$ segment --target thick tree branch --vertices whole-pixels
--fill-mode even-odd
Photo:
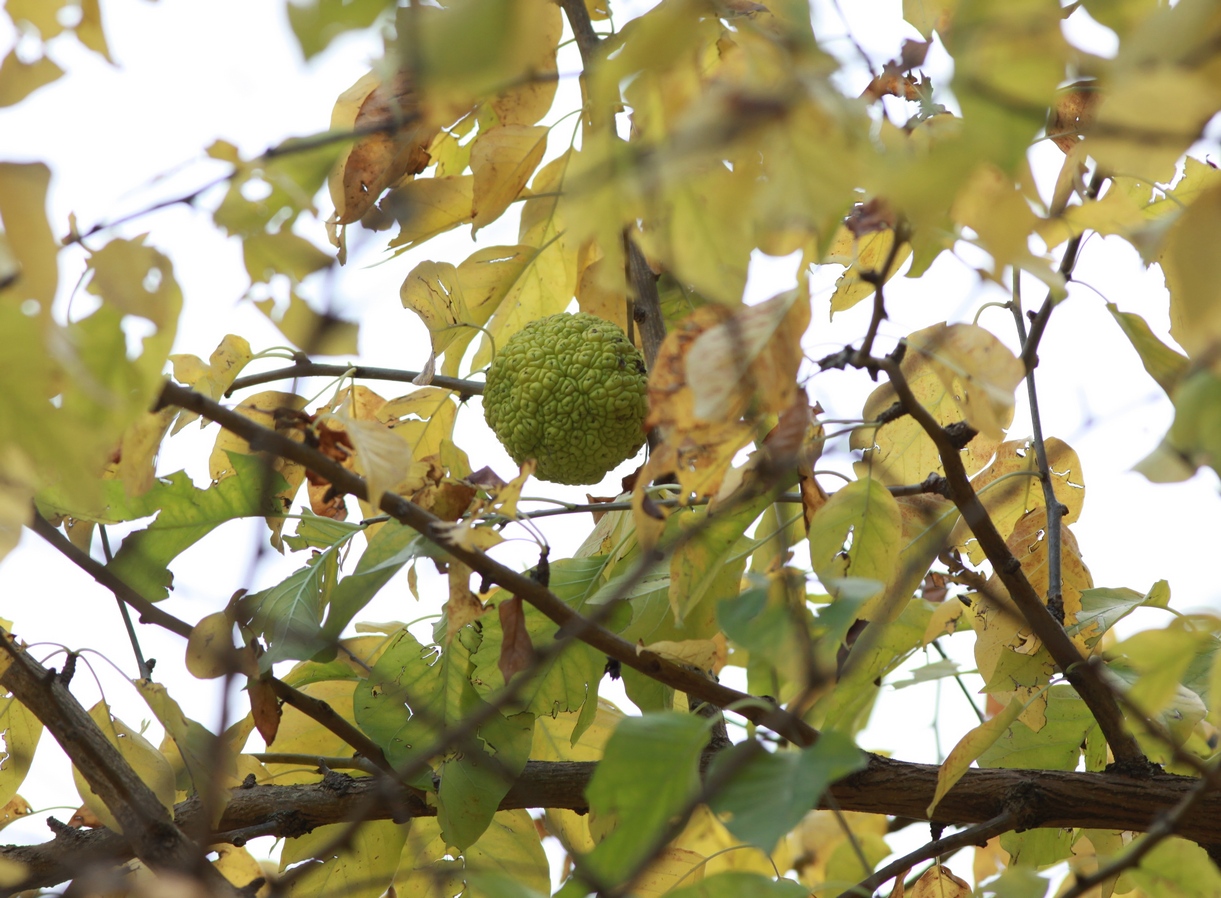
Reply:
[[[237,893],[207,861],[204,850],[187,838],[147,784],[143,782],[53,670],[46,669],[19,647],[8,633],[0,632],[0,683],[31,711],[54,736],[96,795],[105,803],[122,829],[132,853],[152,869],[186,875],[205,883],[218,895]],[[80,871],[78,858],[67,859]]]
[[[1061,625],[1051,614],[1023,572],[1019,561],[1011,552],[973,488],[967,476],[957,447],[947,432],[914,396],[898,363],[893,358],[879,359],[879,365],[887,374],[900,400],[938,448],[953,500],[1016,605],[1058,666],[1092,712],[1118,763],[1134,774],[1148,772],[1151,766],[1141,751],[1133,735],[1127,731],[1115,696],[1094,669],[1087,663]]]
[[[225,393],[226,398],[235,392],[249,387],[276,381],[318,376],[337,377],[348,375],[356,379],[408,383],[415,383],[421,372],[387,368],[349,365],[323,364],[306,361],[299,361],[290,366],[237,378]],[[484,383],[437,375],[428,380],[429,385],[451,390],[464,399],[483,394]]]
[[[817,732],[800,719],[757,698],[719,684],[699,672],[637,647],[579,614],[537,581],[495,561],[481,551],[463,548],[447,538],[447,524],[421,507],[399,496],[385,492],[377,502],[381,510],[420,533],[481,576],[534,606],[559,626],[564,633],[581,640],[619,662],[695,698],[723,708],[733,705],[736,713],[785,737],[799,745],[811,745],[817,738]],[[369,500],[365,480],[317,451],[284,435],[262,426],[200,394],[168,381],[161,395],[159,406],[174,405],[196,412],[246,440],[254,451],[268,451],[299,463],[329,481],[338,491]]]
[[[1019,814],[1024,826],[1090,828],[1147,832],[1185,799],[1194,795],[1192,807],[1176,822],[1176,834],[1207,844],[1221,843],[1221,793],[1199,791],[1199,778],[1157,774],[1141,779],[1110,773],[1009,769],[970,769],[939,804],[933,817],[937,822],[956,825],[986,824],[1007,811]],[[284,786],[263,785],[235,789],[216,829],[218,834],[296,836],[320,826],[354,819],[405,819],[436,814],[400,785],[387,788],[386,778],[350,778],[333,773],[321,783]],[[839,809],[927,820],[926,809],[936,789],[938,767],[871,756],[867,768],[833,785],[823,807],[833,802]],[[0,847],[0,858],[27,863],[30,875],[20,888],[52,885],[77,875],[83,862],[120,862],[134,856],[125,837],[107,830],[82,831],[62,829],[52,841],[38,845]],[[597,765],[593,762],[531,762],[500,805],[501,809],[561,808],[584,812],[589,808],[583,794]],[[203,810],[194,797],[176,807],[176,820],[187,827]]]

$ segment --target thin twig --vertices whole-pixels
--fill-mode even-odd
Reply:
[[[355,379],[378,380],[396,382],[414,383],[422,372],[388,368],[333,364],[324,364],[302,361],[287,367],[237,378],[224,395],[228,397],[234,392],[253,386],[276,381],[318,376],[335,377],[349,376]],[[483,393],[484,383],[437,375],[431,378],[427,384],[454,391],[464,399]]]
[[[991,820],[967,828],[957,833],[931,842],[893,861],[864,879],[856,885],[840,894],[837,898],[859,898],[872,895],[875,889],[890,879],[905,872],[918,863],[939,857],[966,847],[986,844],[988,840],[1012,829],[1017,825],[1018,817],[1013,811],[1005,810]]]
[[[151,623],[184,637],[189,637],[193,629],[192,625],[175,617],[143,597],[106,567],[76,546],[35,511],[29,527],[116,596],[139,613],[141,623]]]
[[[1038,364],[1038,347],[1055,304],[1053,291],[1049,292],[1038,312],[1031,315],[1031,326],[1028,338],[1023,348],[1021,359],[1026,372],[1031,372]],[[1059,273],[1069,279],[1075,266],[1084,235],[1083,233],[1072,237],[1068,242],[1059,267]],[[1097,197],[1106,179],[1100,169],[1096,169],[1082,199],[1089,201]]]
[[[1027,390],[1031,411],[1032,437],[1044,499],[1047,527],[1048,571],[1048,583],[1046,603],[1053,616],[1063,625],[1065,618],[1062,590],[1062,543],[1061,522],[1064,510],[1055,493],[1044,440],[1035,379],[1035,372],[1033,368],[1026,372]],[[1020,271],[1014,268],[1013,279],[1013,297],[1010,306],[1024,352],[1028,340],[1021,306]]]
[[[116,595],[116,601],[136,659],[140,679],[147,680],[151,678],[151,669],[144,656],[126,603]],[[113,562],[113,557],[105,525],[99,525],[98,530],[103,551],[107,564]]]

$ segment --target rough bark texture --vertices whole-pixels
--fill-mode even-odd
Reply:
[[[1035,770],[971,769],[941,802],[933,818],[944,825],[967,825],[991,820],[1006,809],[1017,815],[1023,828],[1076,827],[1144,831],[1199,783],[1198,779],[1162,774],[1138,779],[1116,774]],[[281,786],[264,785],[235,789],[217,830],[220,840],[241,842],[256,835],[298,836],[316,827],[355,818],[400,820],[436,814],[406,789],[371,777],[353,778],[331,772],[321,784]],[[936,785],[938,767],[872,756],[867,768],[834,785],[829,794],[838,809],[924,819]],[[28,864],[29,875],[22,887],[49,886],[78,875],[84,865],[95,862],[118,863],[135,855],[131,846],[121,835],[105,830],[83,831],[62,829],[54,840],[40,845],[0,847],[0,857]],[[593,762],[531,762],[501,804],[501,809],[562,808],[583,812],[588,808],[583,793],[597,765]],[[1206,844],[1221,843],[1221,794],[1207,794],[1178,829],[1178,835]],[[199,801],[193,798],[176,807],[176,821],[188,829],[201,810]]]

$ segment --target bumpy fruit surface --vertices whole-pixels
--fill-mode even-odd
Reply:
[[[643,422],[647,409],[645,360],[619,327],[592,314],[557,314],[528,323],[498,351],[487,376],[483,400],[486,421],[518,465],[530,458],[537,459],[537,478],[562,484],[591,484],[600,481],[609,470],[636,453],[644,442]]]

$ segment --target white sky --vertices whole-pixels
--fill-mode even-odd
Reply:
[[[195,188],[223,172],[202,153],[215,138],[230,140],[250,157],[287,137],[326,129],[335,97],[365,72],[381,43],[366,36],[344,37],[308,65],[303,63],[278,2],[104,0],[103,11],[116,69],[64,38],[50,52],[69,75],[0,114],[0,160],[46,160],[53,168],[51,219],[54,232],[64,234],[72,211],[83,230]],[[1108,300],[1141,314],[1164,339],[1169,326],[1160,272],[1146,270],[1122,241],[1092,237],[1084,248],[1069,299],[1056,310],[1041,347],[1038,376],[1045,434],[1063,437],[1081,456],[1087,491],[1083,515],[1074,529],[1097,585],[1147,589],[1157,578],[1169,579],[1177,609],[1221,608],[1221,590],[1212,568],[1221,506],[1211,472],[1180,485],[1152,485],[1129,469],[1158,443],[1173,413],[1102,306]],[[88,656],[116,713],[133,725],[152,716],[122,677],[135,674],[112,597],[30,533],[0,567],[0,611],[28,642],[97,648],[122,668],[122,676],[95,655]],[[239,301],[247,285],[238,242],[217,233],[208,214],[221,194],[206,196],[200,211],[178,206],[115,229],[116,236],[151,232],[150,242],[170,255],[187,300],[175,351],[206,357],[226,333],[242,333],[256,349],[285,342],[253,306]],[[386,233],[362,238],[353,230],[351,259],[328,296],[313,294],[343,317],[361,321],[361,363],[418,369],[428,357],[428,334],[398,300],[398,286],[423,257],[460,261],[475,248],[466,231],[453,232],[415,252],[378,266]],[[191,622],[222,606],[234,589],[269,586],[304,561],[262,555],[255,565],[253,546],[265,537],[262,522],[239,522],[221,528],[175,562],[178,589],[164,607]],[[968,264],[944,255],[922,281],[892,281],[883,335],[895,338],[939,320],[970,320],[981,302],[1007,298],[979,281]],[[948,692],[940,751],[929,726],[937,699],[932,686],[884,695],[861,744],[912,760],[937,761],[969,723],[955,690]],[[156,672],[187,711],[214,726],[218,685],[192,680],[181,668],[183,641],[149,626],[139,630],[146,654],[160,659]],[[877,65],[896,54],[902,38],[916,33],[901,22],[899,1],[843,3],[855,36]],[[815,358],[863,335],[868,318],[868,302],[828,322],[825,312],[837,269],[818,274],[809,352]],[[872,386],[863,375],[832,372],[812,378],[809,393],[834,417],[855,417]],[[22,793],[37,808],[77,798],[48,737]],[[514,468],[484,427],[477,403],[460,413],[457,439],[477,467],[489,463],[504,476]],[[445,595],[438,581],[421,580],[430,595],[417,607],[404,586],[387,588],[360,618],[411,620],[434,610]],[[214,429],[173,439],[161,459],[164,473],[184,467],[202,485]],[[755,302],[794,285],[793,262],[756,256],[747,297]],[[544,524],[556,559],[570,554],[590,527],[588,519],[555,518]],[[852,52],[831,6],[818,3],[817,32],[835,52]],[[1114,37],[1076,15],[1073,34],[1100,52],[1113,52]],[[44,841],[48,834],[39,817],[9,826],[3,841]],[[1032,154],[1042,184],[1054,178],[1062,156],[1046,142]],[[480,245],[517,242],[512,216],[480,232]],[[980,321],[1016,347],[1009,313],[990,309]],[[79,250],[65,254],[61,287],[65,297],[84,266]],[[533,544],[522,542],[496,552],[504,561],[533,564]],[[1023,385],[1011,437],[1030,433]],[[545,485],[527,492],[581,500],[585,492]],[[82,669],[73,686],[87,705],[98,696]],[[560,85],[564,112],[577,104],[573,77]],[[325,246],[321,224],[307,221],[297,231]],[[561,74],[578,70],[575,47],[561,56]],[[847,469],[848,457],[830,452],[822,464]],[[1043,300],[1033,282],[1026,285],[1028,306]],[[0,27],[0,46],[7,50],[15,36]],[[591,494],[614,492],[613,475]],[[396,395],[394,385],[371,385],[385,396]],[[944,64],[934,81],[949,83]],[[1151,612],[1146,625],[1164,622]]]

